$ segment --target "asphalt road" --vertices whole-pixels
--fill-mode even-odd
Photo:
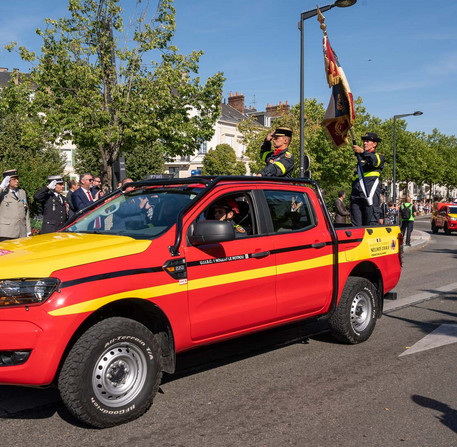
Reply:
[[[408,251],[405,255],[402,277],[397,289],[401,299],[428,294],[428,300],[399,307],[391,307],[379,321],[372,337],[362,345],[348,346],[334,342],[321,325],[298,325],[268,332],[188,353],[178,358],[178,374],[166,377],[151,409],[144,417],[125,425],[103,430],[92,429],[82,426],[67,413],[54,390],[38,390],[0,386],[0,421],[2,445],[91,446],[95,445],[138,446],[280,446],[284,445],[311,446],[457,446],[457,382],[456,378],[457,342],[457,290],[443,291],[444,286],[456,283],[457,235],[433,235],[427,246]],[[429,231],[429,223],[418,221],[415,228]]]

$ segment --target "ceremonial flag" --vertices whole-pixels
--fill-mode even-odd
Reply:
[[[329,138],[335,147],[339,147],[347,143],[347,136],[354,123],[355,117],[353,98],[350,88],[343,70],[336,55],[330,45],[325,28],[324,18],[318,8],[318,20],[321,24],[321,28],[324,32],[323,45],[324,58],[327,81],[332,90],[330,100],[323,120],[321,124]]]

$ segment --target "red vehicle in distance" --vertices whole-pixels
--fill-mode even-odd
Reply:
[[[436,211],[434,211],[431,220],[431,229],[434,234],[437,234],[440,229],[443,229],[444,233],[449,235],[453,231],[457,231],[457,205],[452,203],[439,203]]]

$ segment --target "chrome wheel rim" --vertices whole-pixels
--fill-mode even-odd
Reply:
[[[100,403],[110,407],[120,407],[129,404],[140,392],[143,388],[147,374],[147,359],[144,353],[135,345],[128,343],[119,343],[113,345],[108,349],[104,351],[97,361],[94,368],[92,378],[92,386],[96,396]]]
[[[352,327],[355,331],[360,332],[366,329],[369,324],[371,320],[372,308],[372,304],[370,298],[366,292],[358,292],[354,298],[351,304],[350,317]]]

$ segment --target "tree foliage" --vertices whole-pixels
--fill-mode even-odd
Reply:
[[[198,63],[202,52],[194,51],[188,55],[182,55],[172,43],[175,27],[175,11],[172,0],[160,0],[156,11],[150,11],[149,2],[136,1],[135,11],[128,26],[124,28],[124,14],[120,0],[69,0],[69,17],[46,20],[47,29],[36,31],[44,39],[38,64],[31,74],[37,86],[35,100],[46,115],[46,126],[56,136],[69,136],[79,149],[80,166],[92,165],[97,158],[105,186],[112,183],[112,165],[121,153],[128,154],[141,152],[141,147],[145,148],[144,157],[157,150],[163,156],[189,155],[197,149],[201,140],[209,140],[214,132],[213,126],[220,112],[223,77],[221,73],[215,74],[202,85],[198,76]],[[35,56],[22,47],[18,50],[24,59],[32,60]]]
[[[242,175],[246,174],[246,168],[243,162],[237,160],[235,151],[229,144],[218,144],[215,149],[210,149],[204,157],[202,163],[203,164],[202,171],[202,175]]]
[[[32,216],[39,212],[38,204],[34,203],[33,194],[47,184],[47,176],[52,175],[58,175],[63,173],[65,164],[58,148],[50,144],[51,138],[44,128],[44,117],[39,112],[32,98],[33,94],[33,87],[29,80],[25,79],[22,83],[16,84],[13,79],[6,87],[1,90],[0,97],[0,172],[11,169],[17,169],[20,177],[20,185],[26,192]]]

